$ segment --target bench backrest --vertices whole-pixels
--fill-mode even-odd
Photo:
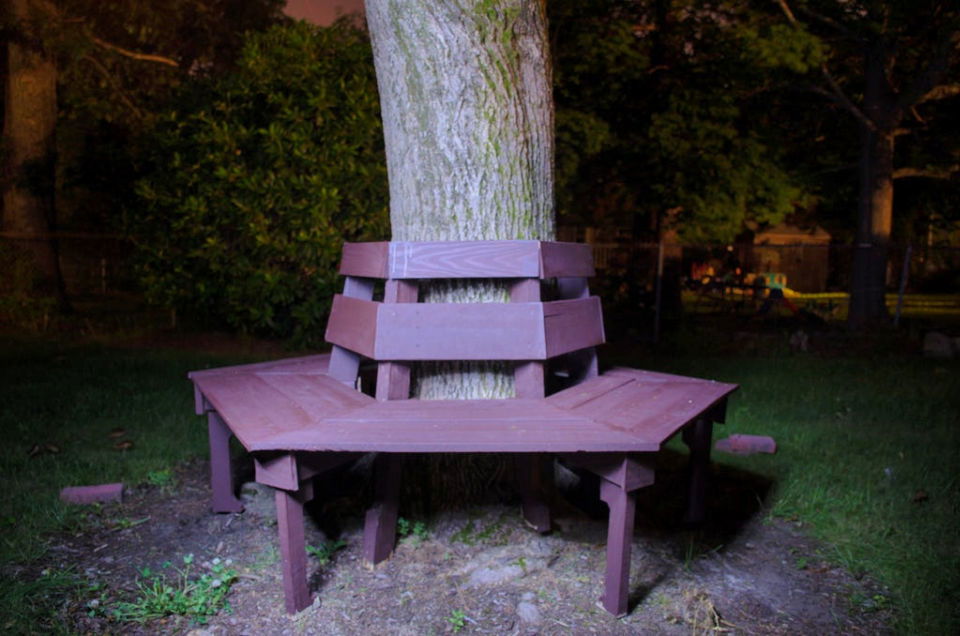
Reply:
[[[596,374],[595,346],[604,341],[600,299],[589,295],[587,279],[594,274],[591,249],[588,245],[539,241],[458,241],[450,242],[386,242],[345,244],[339,273],[346,277],[344,291],[334,299],[325,339],[333,345],[329,374],[351,385],[357,377],[361,357],[378,361],[377,399],[403,399],[409,397],[410,362],[436,360],[514,360],[517,397],[544,397],[547,360],[569,379],[568,385]],[[437,279],[507,279],[510,289],[510,303],[418,303],[420,281]],[[541,281],[551,281],[553,300],[542,301]],[[377,280],[385,281],[383,302],[372,300]]]

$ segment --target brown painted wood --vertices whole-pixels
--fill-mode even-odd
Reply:
[[[591,245],[565,242],[541,242],[541,278],[548,278],[593,277],[595,273]]]
[[[605,583],[602,604],[607,611],[616,616],[622,616],[628,613],[629,573],[632,538],[635,519],[635,493],[627,491],[605,480],[601,485],[601,499],[608,504],[609,510],[606,555]]]
[[[236,496],[234,488],[233,471],[229,444],[232,434],[230,430],[216,411],[209,411],[208,416],[208,437],[210,453],[210,464],[212,499],[212,511],[219,513],[235,513],[242,512],[244,508],[241,502]]]
[[[366,242],[364,243],[344,243],[339,273],[345,276],[384,279],[388,277],[388,264],[389,242]]]
[[[298,490],[301,482],[295,455],[291,453],[268,454],[261,454],[254,457],[255,479],[258,483],[285,490],[294,491]]]
[[[313,385],[308,410],[293,400],[284,389],[268,382],[272,376],[246,375],[235,374],[228,376],[209,376],[195,380],[201,390],[228,424],[232,432],[247,450],[260,450],[266,440],[281,433],[299,431],[314,425],[318,416],[334,415],[374,400],[327,376],[314,376],[300,379]],[[282,450],[272,446],[263,450]],[[286,381],[296,376],[285,376]]]
[[[395,547],[397,518],[399,506],[399,496],[402,462],[402,456],[395,454],[379,454],[374,463],[374,477],[375,489],[373,506],[367,511],[364,524],[363,557],[368,564],[375,565],[388,557]]]
[[[536,241],[450,241],[446,242],[391,242],[390,247],[389,278],[408,279],[485,278],[537,278],[540,273],[540,243]]]
[[[219,376],[239,374],[247,375],[251,373],[297,373],[309,375],[325,375],[328,371],[330,354],[318,354],[314,355],[281,359],[264,362],[192,371],[188,375],[189,379],[194,380],[212,376]]]
[[[374,358],[377,333],[378,311],[381,304],[371,301],[345,297],[339,294],[334,297],[325,337],[328,342],[369,358]]]
[[[335,345],[332,349],[329,366],[329,372],[330,376],[347,385],[353,387],[357,381],[361,362],[360,355],[354,351]],[[343,297],[371,301],[374,291],[374,285],[372,279],[349,276],[345,278]]]
[[[229,474],[229,438],[232,433],[255,457],[258,481],[280,488],[277,499],[286,603],[291,613],[309,605],[303,537],[303,502],[310,498],[310,478],[367,452],[381,452],[376,477],[376,505],[368,514],[363,554],[373,563],[391,552],[395,538],[400,455],[412,452],[514,452],[525,517],[540,531],[550,527],[544,452],[560,454],[565,461],[601,476],[601,496],[610,506],[604,607],[618,615],[626,611],[635,490],[653,482],[654,474],[643,458],[681,430],[691,449],[690,511],[702,510],[708,463],[712,421],[723,421],[726,398],[737,386],[662,373],[616,368],[599,377],[594,346],[604,341],[600,301],[589,296],[586,278],[594,274],[589,246],[532,241],[479,242],[346,244],[340,270],[348,275],[342,295],[336,296],[327,334],[335,350],[330,354],[193,372],[196,410],[210,413],[211,458],[215,508],[235,506]],[[421,401],[409,399],[409,360],[487,360],[514,360],[518,398],[503,400]],[[418,305],[415,278],[511,278],[511,303]],[[380,361],[376,400],[353,389],[362,355]],[[544,359],[561,357],[551,364],[576,385],[544,399]],[[560,301],[540,303],[540,278],[555,278]],[[387,278],[383,303],[372,302],[374,278]]]
[[[326,335],[328,341],[375,360],[394,361],[439,360],[540,360],[604,343],[600,303],[597,297],[541,303],[531,302],[503,303],[407,303],[387,304],[335,296]]]
[[[582,299],[556,301],[543,304],[546,347],[546,357],[550,358],[574,351],[603,344],[605,339],[600,301],[596,296]]]
[[[542,309],[540,303],[486,303],[482,304],[434,303],[380,305],[375,350],[370,357],[380,360],[519,360],[544,359],[546,351],[542,323]]]
[[[275,497],[281,558],[282,577],[285,594],[286,611],[292,614],[300,611],[311,605],[311,597],[307,583],[307,574],[303,506],[306,500],[310,499],[309,484],[302,489],[293,492],[280,489],[275,490]]]
[[[376,399],[385,400],[408,399],[410,396],[411,366],[403,362],[382,362],[378,364],[376,391]],[[417,303],[419,289],[418,285],[409,281],[393,280],[388,280],[385,286],[384,303]]]

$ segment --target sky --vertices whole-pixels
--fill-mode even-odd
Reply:
[[[291,17],[304,19],[313,23],[323,25],[328,25],[340,15],[350,13],[363,12],[363,0],[288,0],[286,6],[285,13]]]

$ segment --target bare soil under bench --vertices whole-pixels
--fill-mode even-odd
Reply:
[[[883,602],[889,595],[866,578],[858,578],[824,560],[824,547],[808,537],[796,522],[771,520],[761,504],[768,485],[752,476],[719,469],[714,480],[709,522],[702,529],[686,530],[680,524],[682,471],[669,465],[658,471],[658,483],[640,493],[631,570],[631,613],[617,620],[597,606],[604,566],[605,526],[601,506],[590,515],[572,505],[560,504],[552,533],[542,536],[524,526],[517,504],[496,484],[481,485],[471,496],[457,497],[436,488],[428,502],[421,495],[423,478],[410,477],[401,515],[421,528],[401,539],[394,555],[374,570],[363,566],[360,556],[363,511],[369,492],[362,470],[345,471],[321,488],[307,524],[307,542],[315,547],[337,539],[344,544],[325,565],[311,558],[309,577],[315,600],[311,607],[292,617],[284,611],[272,493],[253,483],[244,486],[245,513],[220,515],[210,513],[206,463],[199,461],[179,468],[173,485],[128,487],[123,503],[93,507],[76,532],[54,537],[45,559],[5,574],[29,580],[55,569],[71,568],[99,589],[72,594],[60,604],[61,619],[77,633],[262,635],[267,634],[675,634],[708,633],[765,634],[877,634],[891,632],[891,612]],[[138,575],[144,568],[162,572],[164,562],[180,564],[185,554],[194,554],[197,570],[217,557],[240,573],[228,596],[229,606],[202,625],[175,615],[143,623],[118,622],[109,616],[112,605],[136,600]]]

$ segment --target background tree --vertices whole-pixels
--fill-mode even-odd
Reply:
[[[584,2],[551,2],[551,39],[555,50],[558,145],[558,196],[562,215],[569,214],[586,224],[632,228],[635,238],[655,239],[661,219],[669,219],[686,243],[730,242],[750,224],[776,223],[807,201],[800,183],[785,167],[778,124],[765,115],[763,99],[769,99],[770,69],[752,60],[737,27],[745,21],[745,9],[735,5],[684,0],[620,1],[597,0]]]
[[[2,22],[8,67],[4,89],[4,230],[42,238],[24,243],[33,254],[40,281],[38,292],[64,294],[52,232],[65,225],[86,229],[116,231],[120,205],[131,184],[131,136],[150,122],[153,111],[186,76],[222,71],[236,55],[242,31],[264,26],[278,17],[283,0],[176,0],[168,1],[16,0],[6,4]]]
[[[764,45],[772,64],[788,59],[790,44],[815,38],[822,43],[823,59],[814,67],[809,88],[829,100],[835,110],[845,111],[855,122],[859,132],[858,157],[859,189],[849,319],[854,326],[870,323],[884,316],[888,253],[893,226],[895,179],[921,177],[950,178],[958,173],[956,136],[934,140],[935,131],[952,120],[938,102],[960,95],[956,74],[960,66],[960,10],[954,1],[932,0],[917,2],[810,0],[777,0],[783,22],[766,26],[758,42]],[[909,158],[920,162],[912,165],[899,162]],[[914,144],[925,136],[926,143]],[[955,145],[944,148],[944,141]]]
[[[29,283],[39,294],[55,296],[63,307],[67,303],[55,242],[49,238],[54,222],[54,184],[56,148],[57,90],[57,68],[53,53],[39,41],[29,36],[31,29],[17,30],[6,28],[3,134],[3,202],[2,231],[24,239],[24,251],[34,275]],[[38,7],[29,0],[13,0],[4,4],[5,12],[3,16],[5,25],[34,24],[43,19]]]
[[[552,239],[554,231],[553,206],[553,116],[544,4],[539,0],[471,0],[453,3],[438,3],[427,0],[368,0],[366,7],[381,99],[390,188],[390,218],[393,240]],[[501,397],[512,393],[512,375],[480,364],[455,371],[448,366],[422,369],[415,389],[421,397]],[[480,284],[436,285],[425,291],[426,299],[505,300],[506,290],[494,281]]]
[[[150,300],[204,318],[208,325],[227,325],[250,333],[292,338],[300,346],[319,344],[336,279],[336,266],[343,241],[381,239],[386,233],[386,174],[374,72],[367,33],[343,21],[325,29],[298,22],[249,36],[234,70],[215,79],[200,78],[183,87],[144,142],[144,176],[137,184],[138,203],[129,209],[129,228],[137,243],[142,284]]]

